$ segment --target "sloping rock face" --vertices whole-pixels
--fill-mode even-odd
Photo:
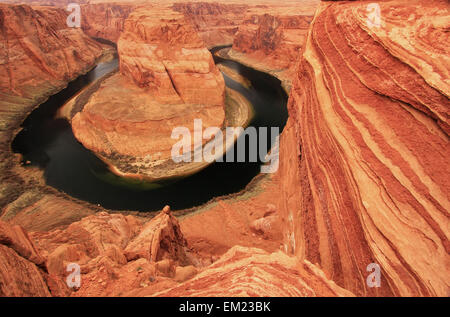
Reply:
[[[124,216],[120,214],[110,214],[103,212],[83,218],[81,221],[72,223],[68,228],[47,232],[33,232],[33,237],[37,242],[39,247],[47,257],[47,265],[49,272],[58,275],[65,276],[67,263],[77,262],[86,273],[99,268],[104,261],[112,261],[118,265],[141,259],[145,259],[154,263],[164,260],[169,260],[174,263],[185,264],[189,263],[185,254],[186,242],[181,232],[177,219],[166,209],[145,224],[138,218],[131,216]]]
[[[114,167],[119,175],[130,174],[153,180],[165,176],[166,170],[176,174],[174,165],[163,169],[154,168],[166,164],[173,164],[171,157],[172,146],[178,141],[171,138],[174,127],[186,127],[194,132],[194,119],[201,119],[204,127],[222,127],[225,119],[224,103],[225,99],[225,84],[222,75],[214,63],[212,56],[185,17],[181,14],[168,9],[156,11],[152,9],[145,8],[134,11],[125,22],[125,30],[118,41],[118,50],[120,58],[120,72],[104,81],[98,90],[92,96],[82,111],[73,118],[72,125],[75,136],[87,148],[92,150]]]
[[[246,15],[235,35],[232,48],[228,53],[229,57],[252,67],[271,74],[281,80],[286,90],[289,90],[291,86],[291,78],[293,78],[295,73],[295,67],[298,57],[298,53],[305,43],[307,33],[315,11],[319,3],[317,0],[305,0],[297,3],[283,3],[254,6],[252,6],[247,10]]]
[[[0,93],[8,95],[15,95],[26,98],[33,98],[35,94],[41,90],[47,90],[61,86],[92,66],[97,58],[101,55],[102,50],[100,45],[85,35],[80,29],[68,28],[66,23],[67,13],[61,9],[42,7],[34,9],[25,5],[16,5],[12,6],[1,4],[0,12]]]
[[[207,47],[210,47],[224,45],[231,45],[239,26],[244,19],[248,6],[243,4],[229,4],[209,2],[196,2],[194,3],[175,3],[172,8],[176,11],[184,14],[189,19],[196,29],[199,36],[204,42]]]
[[[120,57],[120,70],[122,74],[130,78],[140,87],[149,87],[157,94],[177,102],[181,99],[184,103],[198,103],[206,105],[215,105],[224,106],[224,84],[223,77],[215,66],[211,55],[189,22],[180,14],[169,10],[159,11],[157,16],[153,10],[146,9],[134,12],[126,22],[126,32],[121,36],[118,46]]]
[[[169,296],[354,296],[351,292],[344,290],[326,277],[320,269],[307,261],[299,262],[297,258],[288,256],[281,251],[270,253],[257,248],[234,246],[211,265],[204,266],[200,258],[190,250],[182,233],[177,220],[166,206],[160,214],[145,223],[139,218],[117,214],[99,213],[72,224],[66,228],[47,232],[36,232],[29,235],[21,228],[0,221],[0,294],[7,296]],[[75,263],[80,266],[80,286],[70,291],[66,283],[71,272],[67,271],[68,265]]]
[[[280,154],[280,176],[282,180],[282,193],[279,205],[285,221],[285,233],[286,251],[316,264],[339,285],[358,295],[447,296],[449,288],[449,204],[450,185],[448,176],[450,171],[449,123],[450,105],[448,27],[448,1],[397,1],[379,2],[381,22],[379,26],[367,22],[368,2],[356,1],[339,3],[323,2],[317,12],[303,53],[289,101],[290,118],[282,136]],[[368,275],[367,267],[372,262],[381,267],[381,288],[369,288],[365,279]]]
[[[125,21],[129,14],[135,9],[135,5],[131,4],[122,4],[116,3],[110,4],[100,3],[98,4],[89,4],[81,6],[82,18],[82,23],[81,27],[86,34],[92,37],[106,39],[113,42],[117,42],[121,33],[124,28]]]
[[[328,280],[321,271],[309,262],[305,262],[299,265],[296,259],[280,252],[270,254],[260,249],[235,246],[214,263],[191,280],[167,290],[154,294],[154,296],[173,297],[179,296],[200,297],[204,296],[213,297],[228,297],[255,296],[272,297],[305,296],[352,296],[352,294],[336,285],[333,281]]]

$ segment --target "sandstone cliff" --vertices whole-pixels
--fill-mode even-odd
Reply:
[[[0,41],[1,45],[0,56],[0,93],[7,95],[14,95],[24,98],[33,99],[38,92],[42,94],[46,91],[60,87],[93,65],[95,61],[103,52],[100,45],[88,37],[79,29],[67,27],[66,21],[67,13],[61,9],[42,7],[34,9],[25,5],[10,6],[6,5],[0,5]]]
[[[237,246],[232,248],[217,261],[192,279],[182,284],[152,295],[155,296],[179,296],[200,297],[204,296],[215,297],[244,297],[248,296],[255,297],[263,296],[270,297],[284,297],[295,296],[299,297],[310,296],[353,296],[353,294],[341,288],[325,277],[322,271],[310,263],[306,262],[299,264],[296,258],[288,256],[281,251],[271,254],[255,248],[246,248]]]
[[[236,246],[232,248],[213,264],[208,266],[202,264],[201,258],[190,250],[182,234],[177,219],[171,215],[169,208],[165,208],[159,215],[145,223],[136,217],[104,213],[86,217],[64,229],[41,233],[32,233],[30,237],[23,229],[0,222],[0,285],[8,285],[8,287],[0,287],[0,294],[7,296],[137,296],[151,295],[156,296],[353,296],[353,294],[341,288],[327,278],[321,270],[307,261],[300,262],[294,257],[290,257],[280,251],[270,254],[260,249]],[[66,268],[73,262],[80,266],[80,286],[70,290],[66,284],[67,276],[72,272]]]
[[[288,88],[290,85],[290,80],[293,76],[299,51],[304,44],[312,16],[302,15],[285,16],[281,15],[275,16],[267,13],[262,15],[252,15],[246,18],[240,27],[234,39],[232,50],[227,54],[231,57],[262,70],[269,72],[285,82]]]
[[[279,205],[285,220],[285,233],[286,251],[318,265],[336,283],[358,295],[447,296],[449,288],[449,193],[449,121],[450,107],[449,96],[448,1],[398,1],[378,2],[381,9],[381,24],[375,27],[367,22],[367,1],[337,3],[323,2],[315,16],[294,82],[289,102],[290,118],[282,137],[280,155],[280,174],[283,187]],[[368,288],[365,278],[369,273],[365,270],[370,263],[376,263],[382,268],[381,288]]]

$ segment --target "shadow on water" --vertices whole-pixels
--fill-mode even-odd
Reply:
[[[160,210],[167,203],[174,209],[184,209],[200,205],[215,197],[234,193],[243,189],[260,172],[261,162],[229,163],[214,163],[196,174],[161,188],[150,190],[138,190],[111,184],[95,176],[99,171],[106,172],[104,164],[92,153],[81,145],[74,137],[69,122],[63,119],[55,119],[57,109],[84,87],[96,79],[117,68],[118,62],[116,58],[111,62],[100,64],[87,74],[70,83],[67,88],[55,95],[30,114],[23,124],[23,129],[14,140],[12,146],[14,152],[21,153],[26,161],[45,170],[44,175],[47,184],[72,196],[110,209],[148,211]],[[227,86],[240,92],[253,104],[255,115],[250,125],[256,127],[279,127],[281,131],[285,124],[288,116],[286,107],[287,96],[281,87],[280,81],[271,76],[244,66],[238,63],[215,57],[216,63],[222,63],[232,68],[248,79],[253,85],[248,89],[224,75]],[[275,135],[267,137],[273,142]]]

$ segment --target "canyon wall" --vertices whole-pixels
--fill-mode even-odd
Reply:
[[[102,53],[102,47],[88,37],[79,29],[68,27],[66,23],[67,13],[61,9],[42,7],[34,9],[25,5],[10,6],[6,5],[0,5],[0,46],[0,93],[5,94],[16,95],[25,98],[32,98],[40,90],[47,90],[53,87],[59,87],[93,65],[95,61]]]
[[[0,194],[0,203],[2,207],[19,197],[24,191],[27,185],[14,169],[15,159],[11,150],[11,143],[18,128],[29,113],[39,104],[66,86],[68,82],[91,69],[104,52],[104,47],[87,36],[80,29],[68,28],[66,24],[67,12],[62,9],[43,7],[32,8],[26,5],[8,5],[0,4]],[[35,182],[32,186],[34,190],[39,191]]]
[[[190,3],[175,3],[172,8],[176,11],[184,14],[191,22],[194,26],[198,34],[205,43],[207,47],[211,47],[223,45],[231,45],[239,26],[242,22],[249,6],[242,4],[229,4],[209,2],[192,2]]]
[[[299,50],[303,47],[312,18],[319,1],[315,0],[304,0],[299,2],[285,3],[279,3],[276,5],[271,5],[263,4],[255,6],[250,6],[238,30],[235,35],[232,48],[228,53],[229,57],[249,66],[271,74],[281,80],[285,89],[289,91],[291,84],[291,79],[294,75]]]
[[[449,138],[450,90],[449,79],[450,59],[448,25],[448,1],[397,1],[377,2],[380,6],[380,24],[368,23],[367,1],[349,2],[322,2],[316,14],[295,76],[288,107],[290,116],[281,140],[280,161],[281,195],[279,205],[284,222],[286,251],[319,266],[332,281],[358,295],[447,296],[449,291],[449,199],[450,189]],[[366,282],[367,268],[373,262],[381,267],[381,288],[369,288]]]
[[[120,34],[123,30],[125,21],[129,14],[134,10],[136,6],[132,4],[108,3],[102,3],[98,4],[89,4],[81,6],[81,12],[82,16],[81,27],[86,34],[92,37],[106,39],[112,42],[117,42],[119,38]]]
[[[351,292],[346,291],[328,279],[320,269],[307,261],[299,263],[295,257],[290,257],[280,251],[270,254],[260,249],[236,246],[232,248],[212,264],[210,259],[200,256],[190,248],[182,234],[177,220],[166,206],[155,218],[145,221],[133,216],[125,216],[121,214],[98,213],[73,223],[66,228],[44,232],[36,232],[29,234],[19,226],[12,226],[0,220],[0,295],[5,296],[354,296]],[[70,290],[66,283],[68,274],[67,269],[70,263],[77,263],[80,267],[81,277],[79,287]]]
[[[293,76],[299,51],[304,44],[310,23],[312,19],[312,15],[274,15],[265,13],[261,15],[255,14],[249,16],[244,20],[235,36],[233,43],[232,50],[228,53],[231,57],[257,68],[268,72],[274,75],[283,81],[287,82],[290,87],[290,80]]]

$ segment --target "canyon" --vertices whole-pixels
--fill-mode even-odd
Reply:
[[[0,5],[1,47],[0,118],[0,295],[7,296],[449,296],[449,163],[450,63],[448,43],[449,3],[444,0],[420,1],[378,0],[380,24],[368,23],[368,1],[310,1],[280,5],[269,1],[223,4],[211,2],[175,3],[92,3],[81,5],[87,21],[79,30],[65,27],[66,12],[62,8],[20,5]],[[94,37],[116,43],[120,62],[119,71],[111,73],[72,118],[72,129],[83,145],[95,152],[140,155],[158,152],[167,158],[170,142],[163,138],[141,140],[139,134],[157,133],[193,119],[193,108],[209,126],[224,124],[225,84],[208,48],[226,45],[219,55],[278,77],[289,95],[287,123],[280,138],[280,168],[275,174],[259,175],[242,191],[188,210],[173,210],[168,206],[157,212],[120,212],[78,200],[45,184],[41,168],[22,166],[20,156],[11,151],[10,144],[29,113],[47,98],[111,54],[113,47],[94,41]],[[80,265],[82,286],[70,289],[66,282],[70,262]],[[366,280],[371,263],[381,268],[380,287],[370,287]],[[158,120],[170,120],[179,122],[158,124]]]

